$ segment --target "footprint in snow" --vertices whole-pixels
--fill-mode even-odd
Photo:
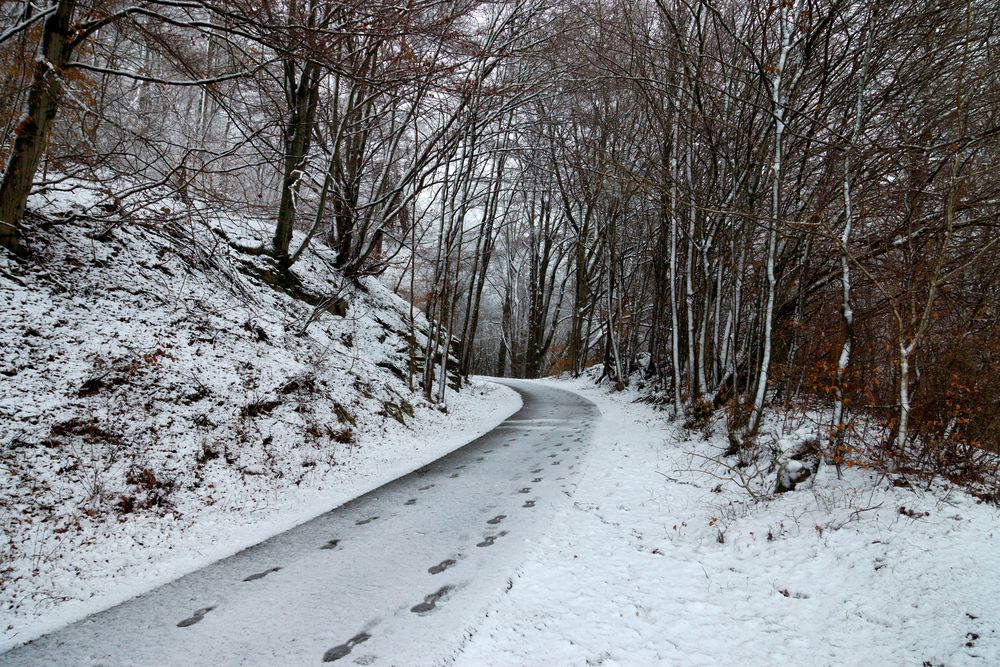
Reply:
[[[521,489],[517,492],[523,494],[530,493],[531,489],[530,487],[525,487]]]
[[[415,505],[417,501],[417,499],[416,498],[412,498],[407,500],[404,504],[404,505],[409,506]]]
[[[492,546],[495,542],[495,540],[508,534],[507,531],[502,531],[496,535],[493,535],[484,537],[483,541],[475,545],[478,547],[487,547]]]
[[[197,610],[189,617],[177,623],[177,627],[187,627],[195,624],[201,621],[207,613],[213,610],[216,606],[209,606]]]
[[[490,519],[485,523],[492,525],[496,525],[502,522],[508,516],[501,514]]]
[[[560,461],[556,460],[557,461],[553,461],[551,465],[555,466],[556,465],[560,465]]]
[[[450,475],[450,478],[454,479],[459,477],[459,473],[452,473],[454,474]]]
[[[548,458],[554,458],[558,455],[554,453],[548,456]]]
[[[434,593],[433,593],[424,597],[424,602],[418,604],[411,608],[411,612],[419,614],[425,614],[433,611],[438,601],[448,593],[453,588],[450,586],[444,586]]]
[[[522,507],[527,508],[531,508],[535,507],[535,500],[527,500],[522,506]]]
[[[273,567],[258,573],[252,574],[243,579],[244,582],[248,582],[258,580],[263,578],[269,574],[281,570],[281,567]]]
[[[417,490],[424,491],[429,490],[435,486],[435,484],[430,484],[423,487],[421,487]]]
[[[356,525],[360,526],[368,524],[378,519],[380,516],[373,516],[368,518],[356,521]]]
[[[323,662],[333,662],[349,655],[355,646],[368,640],[371,636],[364,631],[353,637],[347,642],[329,649],[323,656]]]
[[[536,474],[540,473],[544,469],[540,468],[537,468],[530,471],[531,473]]]
[[[330,550],[334,549],[338,546],[340,539],[331,539],[320,548],[324,550]]]
[[[481,462],[485,460],[485,457],[481,456],[479,457],[477,457],[476,460],[477,462]]]
[[[428,567],[428,571],[431,575],[435,575],[445,571],[456,564],[456,560],[452,559],[446,559],[440,563],[429,568]]]
[[[532,479],[533,484],[534,483],[538,483],[544,480],[540,477],[536,477]]]

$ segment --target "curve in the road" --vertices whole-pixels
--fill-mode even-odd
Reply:
[[[0,656],[0,665],[312,664],[345,660],[360,664],[433,664],[456,648],[492,598],[509,586],[527,543],[551,522],[556,508],[571,494],[591,428],[599,413],[593,404],[574,393],[539,384],[504,380],[522,395],[523,407],[494,430],[433,463],[289,531],[111,609],[97,614]],[[545,472],[566,462],[565,471],[557,476]]]

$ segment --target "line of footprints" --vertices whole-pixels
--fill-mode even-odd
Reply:
[[[361,632],[346,642],[331,648],[324,654],[323,662],[331,662],[339,660],[349,655],[356,646],[369,640],[372,636],[367,632]],[[444,585],[434,592],[424,597],[423,601],[411,607],[410,612],[420,615],[424,615],[434,611],[438,603],[442,601],[455,587],[448,585]],[[186,628],[199,622],[216,607],[209,606],[194,611],[191,616],[177,623],[177,627]],[[428,568],[427,572],[431,575],[441,574],[458,563],[455,559],[450,558]],[[499,539],[509,534],[505,529],[493,534],[485,536],[475,547],[483,548],[491,546]],[[245,577],[243,582],[253,582],[283,569],[276,566]],[[497,526],[509,517],[504,514],[499,514],[485,521],[488,525]],[[340,543],[340,539],[330,539],[319,548],[327,551],[336,549]],[[380,516],[371,516],[354,522],[358,526],[363,526],[378,520]],[[531,508],[536,507],[536,500],[528,499],[520,507]],[[410,498],[403,503],[407,506],[417,505],[418,498]],[[531,492],[531,487],[524,487],[517,490],[516,494],[527,494]],[[419,487],[418,491],[426,491],[433,488],[435,483]],[[539,467],[529,471],[535,475],[540,474],[544,470]],[[536,484],[542,482],[543,478],[536,476],[531,481]],[[449,478],[458,478],[461,474],[455,471]],[[465,464],[456,466],[456,471],[466,468]],[[547,457],[555,459],[558,455],[554,452]],[[555,460],[550,465],[560,465],[560,461]],[[483,461],[485,457],[479,456],[475,461]],[[483,453],[488,454],[495,450],[490,449]],[[567,446],[563,451],[571,451]],[[582,441],[578,437],[575,442]]]

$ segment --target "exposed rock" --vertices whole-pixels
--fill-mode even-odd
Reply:
[[[775,492],[782,493],[795,490],[797,485],[805,481],[812,475],[812,471],[804,464],[800,461],[796,460],[789,460],[782,463],[778,468]]]

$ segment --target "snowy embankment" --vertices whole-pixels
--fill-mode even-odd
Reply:
[[[478,381],[447,395],[447,414],[406,387],[408,306],[374,279],[339,285],[320,244],[295,267],[296,281],[276,281],[263,257],[236,249],[265,239],[266,227],[255,233],[249,223],[215,219],[189,223],[177,214],[105,223],[69,218],[75,210],[63,200],[32,203],[49,214],[32,231],[34,255],[22,263],[0,256],[0,526],[1,651],[149,589],[287,529],[434,460],[493,427],[521,405],[509,388]],[[417,317],[418,340],[427,323]]]
[[[603,414],[580,485],[545,538],[536,543],[508,593],[488,613],[457,659],[460,665],[780,665],[1000,665],[1000,516],[995,506],[980,502],[960,489],[936,483],[925,489],[900,488],[864,469],[846,469],[840,481],[832,468],[821,468],[813,487],[754,502],[717,462],[727,444],[721,424],[714,425],[714,436],[688,431],[648,405],[631,403],[636,394],[613,394],[586,381],[555,382],[596,402]]]

